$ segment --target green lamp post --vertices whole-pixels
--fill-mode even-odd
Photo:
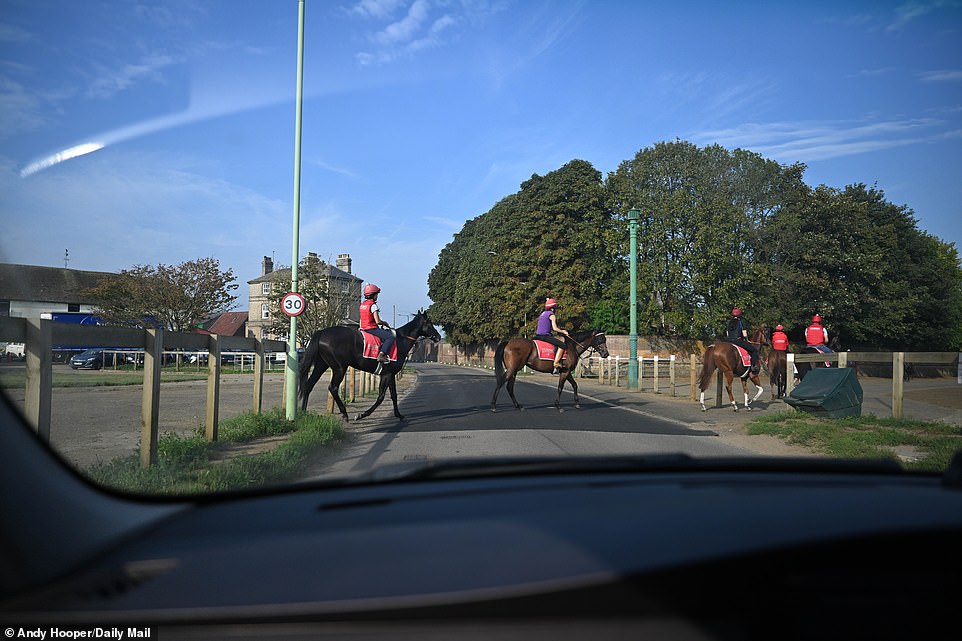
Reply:
[[[640,212],[636,209],[631,209],[628,213],[630,244],[629,266],[630,270],[630,314],[629,347],[628,378],[627,384],[629,389],[638,390],[637,327],[637,239],[638,221]]]

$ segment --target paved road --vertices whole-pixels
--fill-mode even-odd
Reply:
[[[609,392],[596,385],[590,390],[582,384],[581,409],[573,409],[571,392],[567,388],[562,397],[562,413],[553,407],[557,378],[537,375],[519,381],[515,392],[525,411],[514,410],[505,391],[501,395],[499,412],[489,410],[495,380],[491,371],[432,364],[417,364],[418,385],[402,397],[401,410],[407,420],[401,423],[388,411],[351,425],[352,442],[338,456],[326,456],[311,469],[310,478],[359,474],[382,465],[442,458],[533,455],[607,455],[670,452],[682,452],[697,456],[752,455],[751,451],[730,445],[700,416],[695,427],[690,422],[660,414],[636,393],[631,403],[620,403]]]
[[[419,376],[406,376],[401,383],[403,411],[410,421],[400,425],[393,416],[389,399],[367,421],[348,424],[352,449],[335,468],[330,461],[319,461],[311,474],[352,473],[389,461],[421,460],[442,455],[463,456],[538,453],[594,453],[686,451],[699,455],[738,453],[747,450],[764,454],[803,454],[776,442],[766,443],[764,437],[744,437],[744,423],[760,411],[779,411],[787,406],[764,395],[756,404],[757,412],[736,414],[726,407],[700,412],[697,403],[687,400],[687,387],[679,398],[603,386],[590,379],[581,380],[582,409],[558,413],[553,407],[556,378],[538,374],[518,381],[517,394],[528,409],[523,413],[513,410],[505,390],[500,394],[498,414],[489,411],[494,375],[489,370],[418,363]],[[54,388],[51,439],[54,448],[75,465],[82,468],[118,457],[137,453],[139,445],[141,386],[90,388]],[[905,416],[962,424],[962,387],[953,379],[915,379],[906,384]],[[205,381],[163,384],[161,396],[160,431],[190,434],[202,428],[206,401]],[[234,375],[223,378],[220,416],[225,419],[248,411],[252,405],[253,376]],[[891,412],[891,380],[861,378],[865,396],[862,413],[886,416]],[[278,373],[265,375],[264,409],[283,406],[283,375]],[[312,397],[311,410],[323,410],[323,380]],[[22,408],[23,390],[7,390],[15,405]],[[371,405],[366,398],[351,406],[352,415]],[[570,408],[571,392],[566,389],[561,403]]]

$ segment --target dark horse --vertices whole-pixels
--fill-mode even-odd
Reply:
[[[730,342],[719,340],[707,348],[703,358],[703,363],[699,380],[699,386],[701,391],[700,400],[702,411],[708,410],[704,403],[705,391],[710,383],[716,369],[722,371],[725,377],[726,389],[734,410],[738,412],[738,406],[734,399],[732,389],[733,377],[738,376],[742,382],[744,394],[745,409],[750,410],[750,404],[761,396],[764,390],[760,383],[758,374],[752,374],[747,367],[743,365],[742,360],[735,345]],[[769,344],[767,326],[761,325],[755,331],[749,340],[756,345]],[[752,399],[748,399],[747,378],[759,389]]]
[[[501,387],[505,385],[516,409],[524,409],[518,402],[514,393],[514,385],[518,371],[525,366],[540,372],[549,373],[553,370],[553,360],[539,358],[538,348],[532,339],[522,338],[515,338],[500,342],[496,350],[495,357],[496,388],[491,403],[491,411],[496,411],[497,396]],[[608,353],[605,334],[597,329],[571,333],[571,338],[565,338],[566,346],[562,372],[559,377],[558,392],[554,406],[561,411],[560,398],[566,381],[570,383],[574,393],[574,406],[579,409],[578,387],[572,374],[581,355],[589,349],[595,349],[602,358],[608,358]]]
[[[799,381],[803,380],[806,374],[814,368],[823,367],[832,367],[833,363],[829,361],[818,361],[816,362],[797,362],[795,366],[797,373],[797,377]],[[840,351],[840,342],[837,335],[833,335],[826,347],[832,352],[836,352]],[[820,353],[815,347],[807,346],[800,351],[804,354],[815,354]]]
[[[363,357],[363,337],[359,329],[341,326],[335,326],[316,331],[311,338],[299,366],[299,392],[302,402],[302,410],[306,410],[310,393],[324,372],[330,368],[333,374],[328,388],[344,419],[349,420],[346,409],[337,391],[349,367],[368,372],[377,373],[381,376],[377,400],[368,410],[356,416],[355,421],[365,418],[381,404],[388,389],[390,390],[395,415],[400,421],[404,419],[398,409],[395,375],[402,369],[407,356],[420,337],[426,337],[438,342],[441,338],[425,312],[421,310],[408,323],[396,329],[397,360],[385,363],[379,372],[377,359]]]

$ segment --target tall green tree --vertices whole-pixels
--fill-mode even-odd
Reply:
[[[797,340],[813,313],[821,313],[830,330],[847,347],[867,347],[918,350],[953,349],[958,343],[962,311],[962,274],[956,249],[919,229],[913,211],[886,201],[883,191],[856,183],[841,190],[822,185],[815,189],[801,207],[779,213],[764,232],[766,250],[760,258],[781,275],[779,286],[771,292],[769,307],[778,309],[785,325],[791,327]]]
[[[640,150],[632,160],[623,162],[605,181],[611,209],[624,226],[630,209],[640,210],[638,245],[639,330],[645,333],[702,337],[715,335],[735,304],[750,309],[757,300],[755,285],[759,276],[753,265],[760,231],[768,219],[784,207],[802,179],[800,166],[785,167],[745,150],[729,151],[717,145],[701,148],[687,141],[675,141]],[[621,234],[622,255],[628,256],[627,234]]]
[[[571,327],[585,327],[588,323],[588,310],[614,276],[610,243],[612,236],[611,220],[606,210],[601,174],[585,161],[574,160],[542,177],[536,174],[522,184],[520,191],[501,200],[489,211],[468,222],[443,250],[428,280],[432,319],[441,324],[450,340],[457,344],[467,344],[524,334],[533,335],[537,315],[542,311],[545,298],[552,297],[561,301],[557,313],[561,323]]]
[[[118,276],[102,280],[98,286],[86,292],[95,302],[97,314],[110,324],[162,327],[169,331],[189,332],[199,323],[217,314],[228,311],[234,307],[236,296],[230,293],[238,288],[232,269],[221,270],[218,259],[202,258],[175,265],[138,265],[120,272]]]

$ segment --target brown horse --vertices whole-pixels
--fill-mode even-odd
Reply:
[[[524,409],[518,402],[514,393],[514,386],[517,372],[525,366],[540,372],[549,373],[553,370],[553,359],[540,359],[538,349],[532,339],[522,338],[514,338],[500,343],[496,349],[495,358],[496,387],[491,404],[491,410],[496,411],[497,396],[501,387],[505,385],[516,409]],[[597,329],[579,332],[571,332],[571,338],[565,338],[566,345],[562,371],[559,377],[558,392],[554,405],[561,412],[560,399],[566,381],[570,383],[574,393],[574,406],[579,409],[578,387],[572,375],[580,356],[589,349],[595,349],[602,358],[608,358],[608,353],[605,334]]]
[[[738,376],[742,382],[745,401],[745,409],[750,410],[750,404],[759,398],[764,391],[757,374],[750,373],[749,367],[744,366],[735,344],[725,341],[718,341],[708,347],[703,357],[703,363],[699,380],[699,386],[701,391],[700,400],[702,411],[707,410],[704,400],[706,390],[716,369],[722,371],[725,377],[727,391],[734,410],[738,412],[738,406],[734,399],[732,389],[733,377]],[[755,331],[749,340],[753,344],[760,345],[769,343],[768,338],[767,326],[761,325]],[[759,389],[753,398],[749,401],[747,386],[748,378]]]
[[[770,350],[766,362],[766,367],[769,373],[770,383],[772,387],[772,399],[781,398],[785,395],[787,384],[787,351]]]

